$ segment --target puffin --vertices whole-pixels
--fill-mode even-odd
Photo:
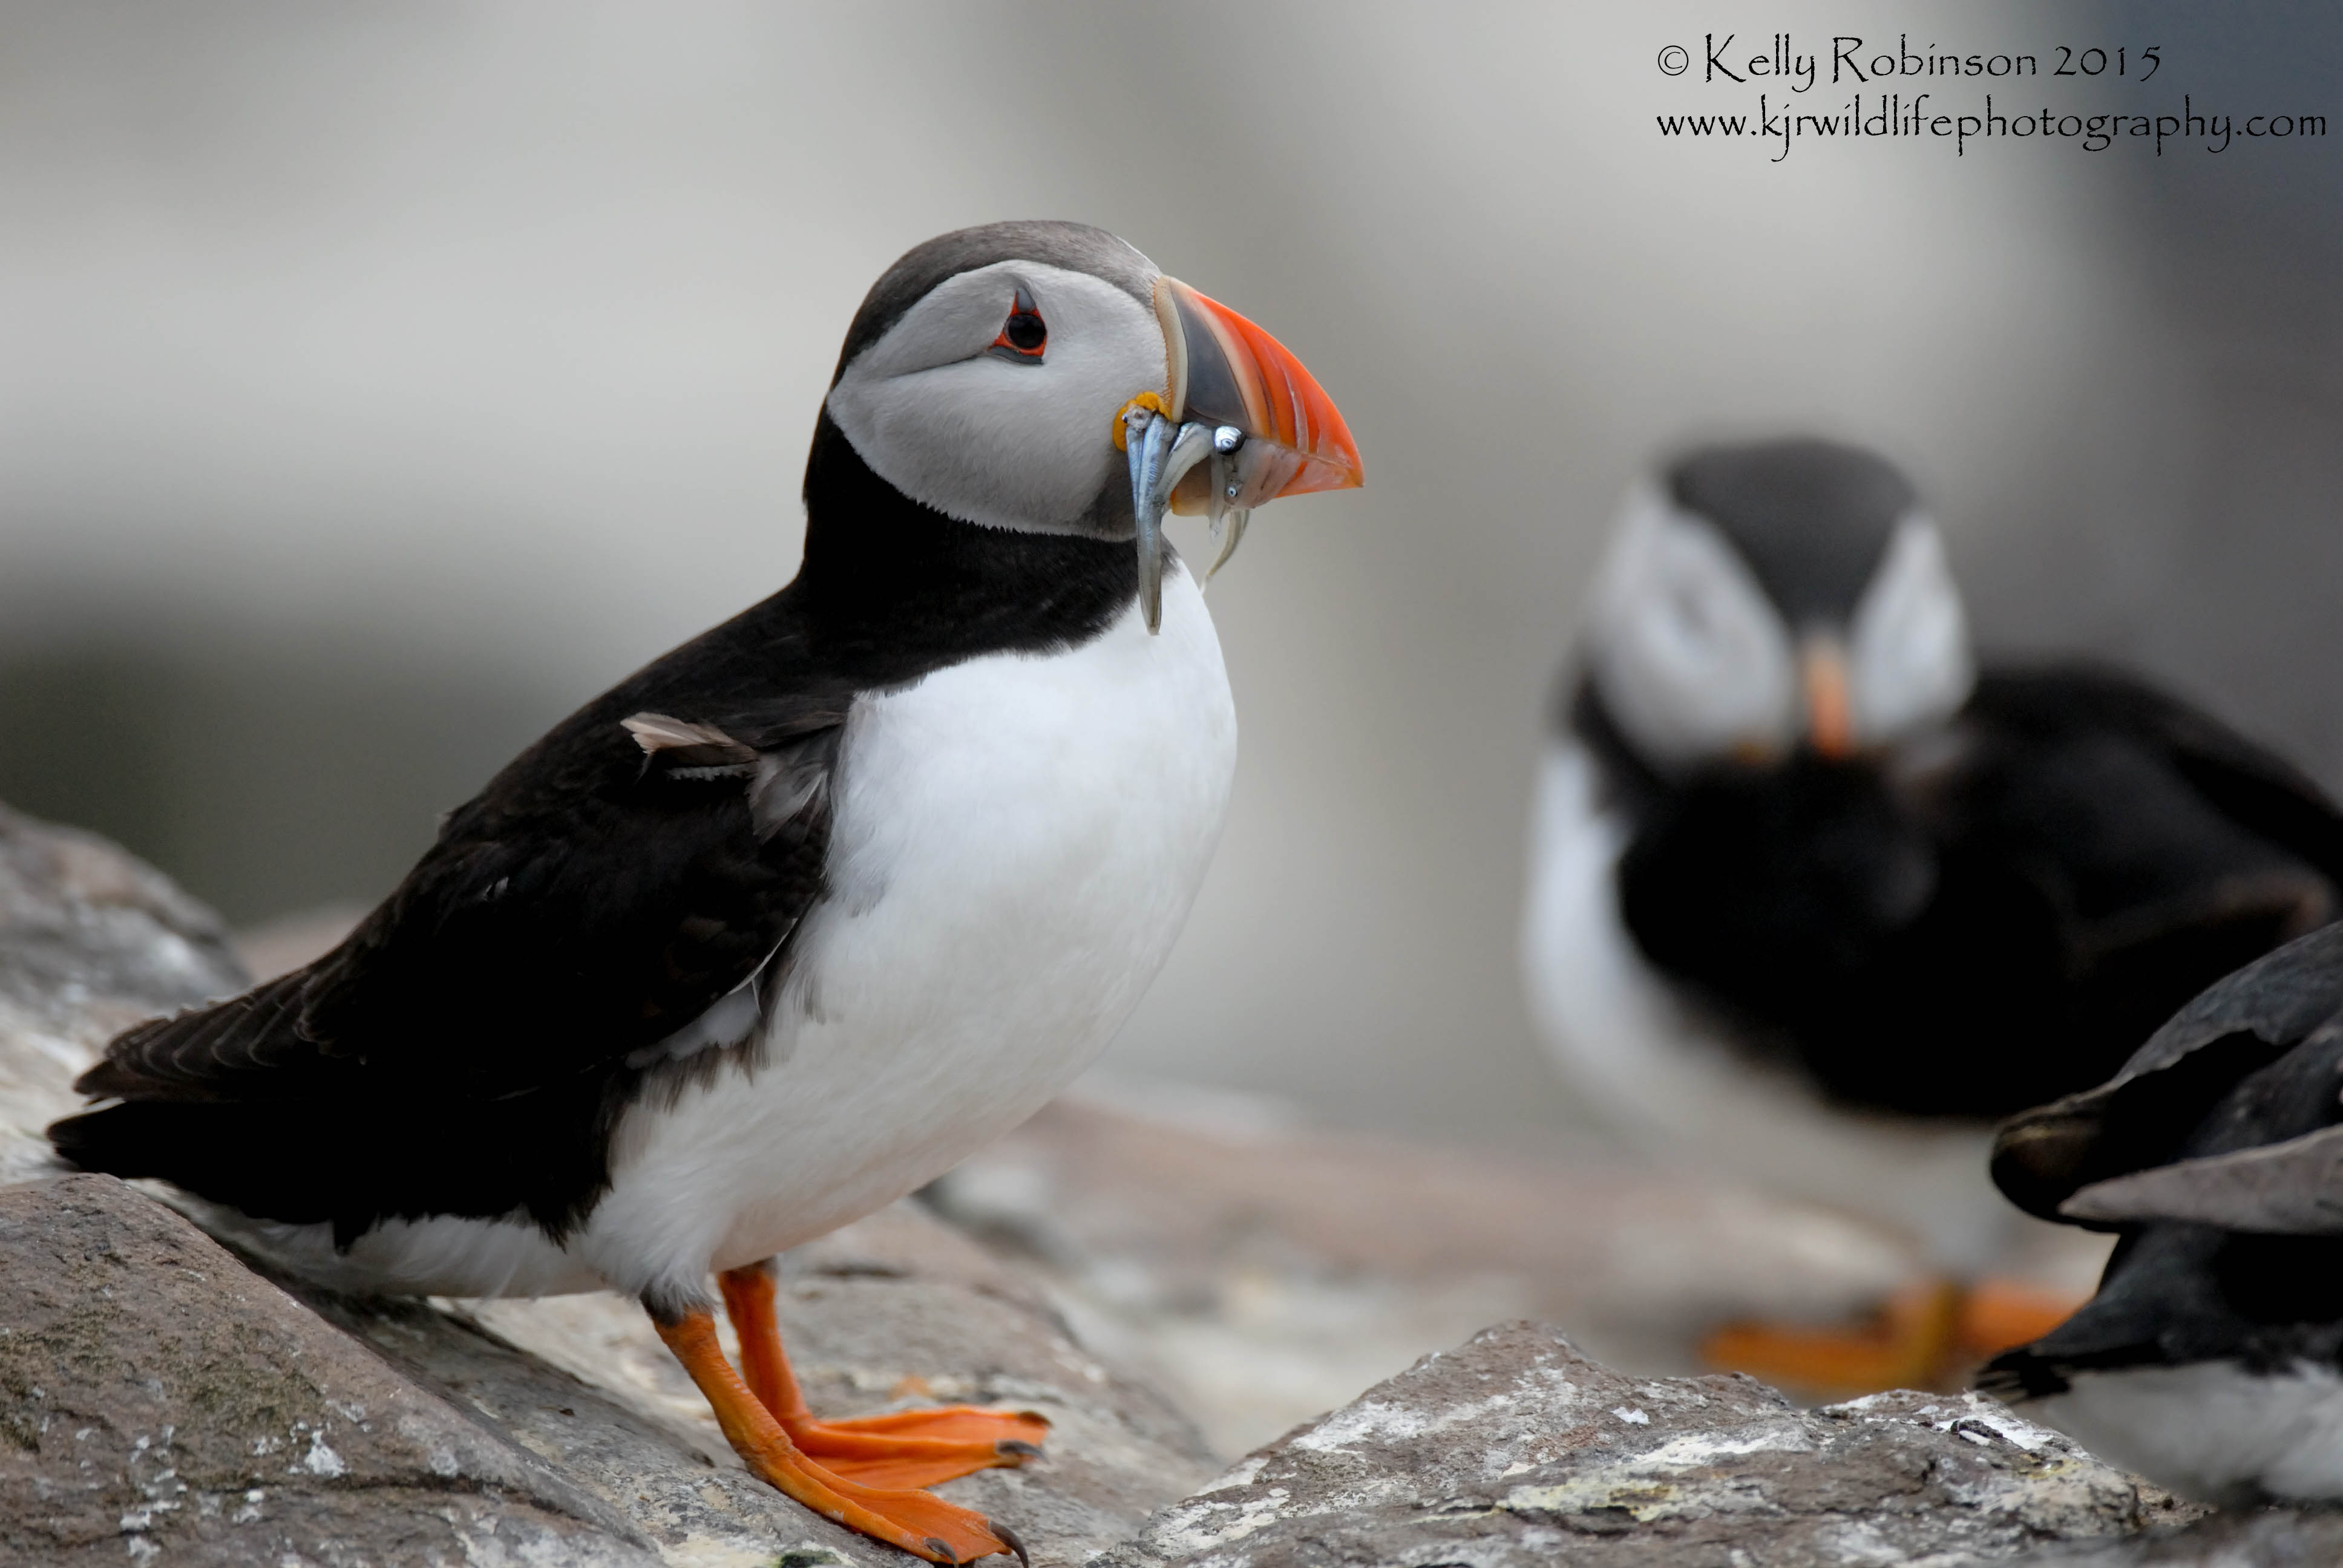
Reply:
[[[1927,1271],[1857,1332],[1736,1324],[1706,1342],[1712,1361],[1819,1392],[1946,1382],[1960,1358],[2031,1340],[2075,1302],[1990,1273],[2023,1224],[1986,1176],[1993,1128],[2002,1117],[2103,1081],[2180,1004],[2219,976],[2335,917],[2343,888],[2343,818],[2310,779],[2216,719],[2123,670],[2084,660],[1979,663],[1939,532],[1905,475],[1871,450],[1803,437],[1697,447],[1632,489],[1594,584],[1578,655],[1564,671],[1535,789],[1520,955],[1533,1018],[1561,1070],[1601,1113],[1673,1160],[1878,1221],[1913,1241]]]
[[[129,1029],[77,1082],[95,1103],[47,1130],[65,1166],[170,1183],[215,1231],[295,1274],[342,1291],[491,1297],[612,1290],[637,1297],[751,1472],[831,1520],[939,1563],[1025,1551],[1013,1529],[925,1491],[940,1480],[1031,1457],[1046,1424],[1033,1416],[960,1407],[818,1421],[799,1394],[776,1323],[773,1257],[917,1190],[1048,1101],[1104,1047],[1166,960],[1212,854],[1231,788],[1237,732],[1224,663],[1197,578],[1162,535],[1167,511],[1209,516],[1228,553],[1256,505],[1363,482],[1357,445],[1325,390],[1274,337],[1101,229],[1067,222],[1007,222],[952,232],[911,248],[879,277],[850,323],[805,467],[803,561],[781,589],[643,668],[559,723],[455,810],[402,883],[330,954],[227,1000]],[[719,1299],[739,1336],[739,1368],[720,1350],[711,1316]]]
[[[2108,1081],[2009,1120],[1996,1140],[1992,1173],[2010,1201],[2037,1216],[2119,1235],[2096,1296],[2054,1331],[1987,1363],[1977,1386],[2066,1431],[2087,1447],[2183,1495],[2227,1506],[2343,1502],[2343,924],[2304,936],[2217,982],[2181,1010]]]

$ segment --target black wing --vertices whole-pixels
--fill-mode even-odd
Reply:
[[[1745,1038],[1797,1066],[1836,1100],[1909,1114],[1995,1118],[2107,1078],[2171,1011],[2219,976],[2335,916],[2343,882],[2343,820],[2315,786],[2280,760],[2198,712],[2129,678],[2092,667],[1987,673],[1933,763],[1847,768],[1805,757],[1777,769],[1728,769],[1646,799],[1643,827],[1621,861],[1622,913],[1647,956],[1744,1022]]]
[[[2223,1360],[2273,1372],[2304,1361],[2335,1366],[2343,1347],[2343,1219],[2337,1207],[2337,1136],[2343,1133],[2343,1031],[2335,1021],[2343,996],[2343,928],[2329,928],[2283,949],[2217,985],[2173,1019],[2111,1083],[2014,1122],[1996,1145],[1996,1176],[2011,1194],[2053,1220],[2062,1193],[2092,1206],[2087,1223],[2124,1231],[2095,1299],[2041,1341],[2003,1355],[1986,1369],[1979,1385],[2008,1398],[2063,1392],[2075,1372]]]
[[[82,1168],[159,1178],[263,1219],[333,1222],[344,1241],[387,1216],[528,1214],[558,1237],[579,1221],[608,1184],[608,1137],[628,1100],[671,1059],[744,1035],[786,966],[789,939],[822,890],[834,767],[846,700],[801,697],[691,712],[623,711],[655,683],[638,678],[558,728],[448,819],[433,849],[341,947],[307,968],[214,1007],[140,1026],[121,1036],[76,1087],[117,1101],[51,1128],[58,1152]],[[730,998],[729,1028],[691,1030]]]
[[[2120,1241],[2094,1298],[2044,1338],[1995,1358],[1975,1380],[1978,1390],[2009,1402],[2064,1393],[2077,1374],[2228,1361],[2264,1376],[2298,1371],[2304,1362],[2332,1367],[2343,1362],[2343,1241],[2333,1237],[2235,1233],[2196,1223],[2147,1224]]]
[[[2211,986],[2182,1008],[2107,1082],[2014,1117],[1997,1133],[1992,1164],[1994,1179],[2013,1203],[2046,1220],[2073,1220],[2061,1207],[2082,1189],[2178,1159],[2269,1144],[2317,1130],[2323,1120],[2295,1127],[2293,1107],[2280,1106],[2220,1149],[2196,1149],[2191,1141],[2213,1113],[2248,1080],[2298,1052],[2324,1050],[2343,1016],[2343,925],[2331,925],[2286,945]],[[2093,1228],[2113,1228],[2119,1221],[2111,1217],[2084,1219]]]

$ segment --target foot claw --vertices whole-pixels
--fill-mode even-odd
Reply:
[[[925,1543],[927,1548],[933,1555],[934,1561],[950,1565],[956,1565],[959,1562],[948,1543],[939,1537],[928,1537]]]
[[[991,1533],[1012,1551],[1025,1568],[1031,1568],[1031,1558],[1027,1547],[1016,1532],[997,1522],[988,1520],[988,1526]]]
[[[995,1452],[1004,1456],[1014,1456],[1021,1459],[1035,1458],[1040,1456],[1042,1451],[1038,1444],[1014,1439],[1005,1439],[995,1443]]]

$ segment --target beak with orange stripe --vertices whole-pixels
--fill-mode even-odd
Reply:
[[[1364,477],[1356,445],[1339,409],[1297,357],[1258,325],[1176,279],[1160,277],[1154,285],[1153,306],[1165,337],[1168,384],[1164,393],[1144,392],[1119,409],[1111,435],[1129,458],[1142,608],[1150,632],[1159,630],[1164,548],[1161,524],[1166,512],[1206,516],[1222,548],[1205,575],[1208,579],[1235,553],[1253,508],[1282,497],[1359,487]]]

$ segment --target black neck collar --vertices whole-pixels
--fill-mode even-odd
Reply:
[[[808,520],[802,565],[796,579],[777,598],[830,660],[911,665],[910,676],[966,658],[999,651],[1041,651],[1079,644],[1101,632],[1135,601],[1138,574],[1132,545],[1077,536],[1021,533],[963,522],[903,495],[871,469],[824,409],[809,453],[803,491]]]

